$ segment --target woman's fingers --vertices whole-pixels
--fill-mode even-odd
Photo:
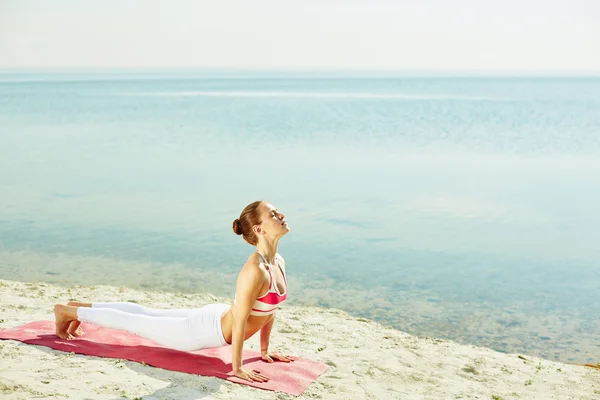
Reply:
[[[256,370],[242,370],[234,374],[236,377],[252,382],[266,382],[270,379],[269,378],[261,374],[260,371]]]
[[[280,361],[285,362],[291,362],[294,360],[288,356],[282,354],[276,353],[278,354],[273,354],[272,357]]]
[[[262,382],[265,382],[269,380],[269,378],[264,375],[261,374],[260,371],[254,370],[251,372],[251,376],[254,380]]]

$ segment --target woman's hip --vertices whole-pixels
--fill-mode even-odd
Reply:
[[[208,304],[192,312],[189,317],[194,338],[198,341],[199,348],[205,348],[220,347],[228,344],[224,338],[221,323],[221,316],[229,309],[230,305],[221,303],[215,303],[213,304]]]

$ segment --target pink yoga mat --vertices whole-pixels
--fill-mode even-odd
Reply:
[[[17,340],[28,344],[39,345],[62,351],[101,357],[130,360],[169,370],[214,377],[267,390],[279,391],[298,396],[328,368],[326,364],[297,357],[293,357],[295,361],[290,363],[278,362],[271,363],[263,362],[258,352],[247,350],[243,352],[244,368],[258,370],[271,379],[265,383],[249,382],[231,375],[231,346],[227,346],[191,352],[186,352],[168,349],[150,340],[122,331],[104,328],[84,323],[80,324],[85,333],[81,337],[68,341],[58,338],[55,334],[54,321],[35,321],[15,328],[0,330],[0,339]]]

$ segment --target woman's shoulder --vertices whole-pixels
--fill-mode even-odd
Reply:
[[[250,273],[265,274],[268,278],[268,273],[269,267],[259,253],[255,252],[250,254],[242,270],[250,270]]]
[[[263,261],[258,254],[251,254],[244,265],[241,269],[239,273],[238,278],[249,282],[261,282],[261,285],[266,276],[267,281],[268,279],[268,273]]]
[[[263,269],[264,267],[264,261],[260,255],[256,252],[254,252],[248,256],[247,260],[244,266],[244,268],[248,267],[249,268],[253,268]]]

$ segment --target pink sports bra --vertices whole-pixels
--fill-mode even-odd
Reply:
[[[267,262],[265,257],[261,253],[257,251],[263,260],[263,264],[267,265],[267,269],[270,279],[269,288],[267,292],[256,299],[251,310],[250,315],[259,316],[266,316],[274,313],[278,308],[279,304],[282,304],[287,298],[287,281],[285,273],[281,267],[281,263],[285,263],[282,256],[276,253],[275,263],[283,275],[285,288],[283,293],[279,293],[271,272],[271,265]],[[234,305],[235,303],[235,297],[234,299]]]

